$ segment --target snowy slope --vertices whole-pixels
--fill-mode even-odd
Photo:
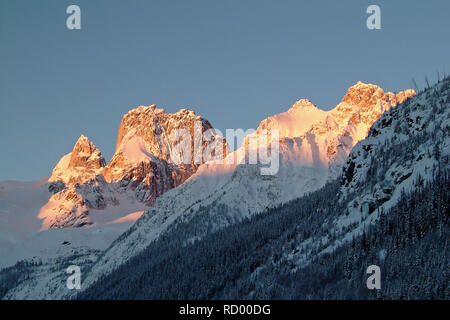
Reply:
[[[37,217],[37,213],[41,207],[45,204],[48,199],[50,194],[47,188],[47,179],[45,178],[35,182],[22,182],[10,181],[0,182],[0,267],[4,264],[7,254],[6,255],[7,248],[13,248],[21,237],[25,236],[40,228],[41,222]]]
[[[380,211],[389,209],[398,202],[403,191],[407,192],[423,185],[423,180],[430,180],[440,166],[449,166],[448,160],[450,155],[450,77],[426,90],[418,96],[412,98],[403,104],[401,108],[391,110],[375,123],[371,129],[368,138],[360,142],[353,150],[344,167],[343,185],[340,191],[341,198],[358,196],[351,201],[348,209],[349,215],[337,221],[337,226],[347,226],[357,221],[373,222],[378,218]]]
[[[107,211],[101,210],[91,210],[91,216],[96,226],[82,229],[78,228],[56,229],[41,231],[42,221],[38,216],[39,210],[47,205],[48,198],[51,194],[48,190],[47,178],[34,182],[16,182],[12,181],[0,182],[0,269],[14,264],[20,260],[36,257],[43,259],[67,255],[74,248],[82,248],[104,250],[122,233],[134,223],[142,214],[146,206],[131,199],[122,199],[122,206],[114,207]],[[65,241],[70,242],[71,246],[63,245]],[[141,211],[134,210],[139,207]]]
[[[116,221],[114,220],[125,216],[130,213],[129,209],[112,211],[107,214],[101,211],[92,213],[100,222],[106,214],[107,221],[101,224],[111,223],[106,227],[98,228],[54,230],[39,232],[43,221],[38,216],[38,212],[46,203],[51,194],[48,190],[47,178],[34,182],[22,182],[10,181],[0,182],[0,269],[14,264],[19,260],[37,257],[43,259],[65,255],[74,248],[83,247],[101,250],[106,248],[139,217],[139,213],[131,217],[134,219]],[[66,241],[70,242],[70,246],[61,245]]]
[[[344,165],[341,180],[342,185],[339,192],[340,201],[349,203],[345,213],[336,218],[329,233],[333,235],[334,241],[324,237],[320,242],[320,254],[333,252],[336,248],[350,241],[355,237],[362,234],[371,225],[378,222],[381,214],[396,205],[404,192],[408,192],[424,186],[424,182],[432,180],[438,169],[450,168],[450,78],[447,78],[407,101],[398,107],[385,113],[371,128],[368,137],[357,144],[353,149]],[[298,265],[305,264],[305,255],[298,253],[311,244],[306,241],[289,253],[289,260]]]

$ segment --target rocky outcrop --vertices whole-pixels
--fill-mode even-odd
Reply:
[[[64,156],[58,163],[54,169],[51,176],[48,181],[53,184],[52,187],[63,184],[72,185],[79,183],[83,183],[92,179],[97,175],[101,173],[101,171],[106,164],[105,160],[102,155],[100,150],[85,136],[81,135],[77,141],[71,153]],[[61,187],[56,187],[57,191]]]
[[[38,217],[44,220],[42,224],[43,229],[50,228],[79,227],[85,226],[93,224],[89,217],[89,209],[104,209],[110,204],[114,205],[118,203],[101,173],[106,164],[100,150],[86,136],[82,135],[77,141],[71,153],[64,156],[58,163],[54,169],[51,176],[48,181],[49,183],[48,190],[53,193],[46,205],[41,208]],[[105,190],[109,191],[107,196]]]
[[[202,163],[211,159],[205,159],[201,156],[204,150],[208,149],[209,145],[216,145],[221,149],[222,155],[213,153],[213,157],[224,157],[228,151],[225,139],[216,135],[213,128],[209,122],[189,110],[183,109],[173,114],[166,114],[164,110],[153,105],[149,106],[141,106],[128,112],[124,117],[120,125],[115,155],[103,171],[106,180],[111,183],[119,183],[121,187],[136,190],[138,198],[149,205],[153,203],[157,196],[182,183],[192,175]],[[181,141],[177,138],[180,133],[187,133],[189,141]],[[202,138],[209,129],[211,134],[210,141]],[[175,150],[188,153],[179,158]],[[183,143],[183,148],[176,148],[179,143]]]
[[[385,92],[383,89],[376,85],[359,82],[348,89],[340,104],[332,111],[332,114],[340,124],[347,124],[350,119],[355,126],[362,123],[369,127],[385,112],[403,102],[416,94],[414,90],[410,89],[395,94],[391,92]]]

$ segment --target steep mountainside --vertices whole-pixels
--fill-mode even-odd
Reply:
[[[332,252],[322,253],[323,245],[334,235],[329,231],[334,219],[343,213],[344,206],[336,206],[339,184],[334,182],[313,193],[284,205],[207,235],[204,239],[186,244],[182,237],[189,233],[193,225],[182,225],[163,236],[109,275],[103,278],[76,297],[80,299],[410,299],[449,299],[448,267],[450,262],[448,235],[450,231],[448,206],[449,196],[447,188],[449,181],[449,170],[440,172],[420,188],[404,194],[399,202],[382,214],[376,223],[367,227],[362,235],[355,235],[350,242],[345,243]],[[367,267],[375,264],[381,268],[381,290],[370,290],[366,287]],[[298,255],[304,255],[302,262],[291,260]]]

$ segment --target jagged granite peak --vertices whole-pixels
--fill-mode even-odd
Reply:
[[[58,183],[71,184],[82,183],[91,179],[95,178],[96,175],[100,174],[101,170],[106,164],[101,152],[86,136],[82,135],[77,141],[72,151],[61,158],[61,159],[55,167],[50,178],[49,178],[48,182],[53,183]]]
[[[90,139],[82,134],[75,144],[72,151],[64,156],[60,160],[53,170],[51,177],[48,180],[48,189],[53,194],[45,205],[39,211],[38,218],[42,219],[42,229],[54,228],[77,227],[87,226],[93,224],[89,217],[89,209],[104,209],[109,204],[117,204],[115,197],[110,195],[104,196],[104,190],[108,188],[102,176],[102,171],[106,164],[101,152]]]
[[[380,86],[369,83],[365,83],[358,81],[355,85],[351,86],[346,93],[341,102],[350,105],[357,106],[361,108],[377,105],[377,102],[382,101],[387,103],[391,102],[392,103],[397,104],[397,98],[395,94],[391,92],[385,92]]]
[[[159,158],[166,160],[170,160],[170,154],[168,137],[174,129],[185,128],[193,129],[193,121],[201,121],[206,129],[212,128],[211,124],[197,115],[192,110],[182,109],[175,113],[167,113],[161,108],[157,108],[155,104],[148,106],[140,106],[131,110],[123,117],[119,127],[118,136],[116,146],[116,153],[120,150],[121,146],[129,140],[136,136],[142,137],[147,143],[152,144],[151,154]]]
[[[72,152],[70,160],[68,166],[70,168],[82,167],[87,168],[94,170],[98,170],[106,165],[105,159],[103,158],[100,150],[96,148],[93,142],[86,137],[82,134],[75,145]]]
[[[372,84],[368,84],[358,81],[356,84],[350,87],[339,104],[332,111],[333,116],[341,123],[345,124],[350,120],[357,126],[361,121],[370,126],[385,112],[408,99],[416,94],[414,90],[410,89],[405,90],[398,93],[386,92],[379,86]]]
[[[226,156],[228,149],[224,138],[215,134],[214,130],[210,123],[190,110],[182,109],[175,113],[167,113],[162,109],[153,104],[149,106],[143,106],[130,110],[123,118],[120,124],[115,154],[104,171],[105,178],[109,181],[116,181],[127,179],[141,182],[147,180],[146,184],[150,185],[151,177],[148,170],[151,166],[161,172],[161,166],[166,167],[170,177],[176,185],[184,181],[195,172],[200,163],[195,163],[195,156],[191,157],[190,163],[174,163],[171,155],[175,145],[172,135],[178,129],[186,130],[190,134],[191,140],[191,152],[195,151],[195,143],[204,148],[209,145],[210,141],[197,141],[205,131],[212,130],[213,134],[211,141],[222,144],[223,157]],[[201,130],[200,135],[194,135],[195,130]]]
[[[171,115],[155,105],[138,107],[129,111],[123,118],[120,125],[117,142],[116,151],[108,165],[95,145],[85,136],[81,135],[74,147],[72,152],[64,156],[56,166],[49,181],[49,189],[53,194],[46,205],[39,211],[39,218],[43,219],[43,228],[55,228],[80,227],[95,224],[95,219],[92,219],[92,211],[115,207],[114,211],[123,210],[123,214],[139,211],[151,205],[159,195],[181,184],[193,174],[201,163],[194,162],[195,158],[189,163],[175,163],[171,158],[174,144],[171,134],[177,129],[183,129],[191,135],[191,150],[195,150],[194,143],[202,150],[217,142],[222,149],[222,157],[226,156],[228,149],[224,138],[217,135],[209,122],[188,109],[182,109]],[[209,129],[212,133],[209,141],[201,135],[194,135],[194,129],[203,133]]]

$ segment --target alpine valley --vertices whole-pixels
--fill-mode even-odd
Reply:
[[[449,173],[450,77],[417,93],[410,89],[396,93],[386,92],[376,85],[359,82],[348,89],[340,103],[328,112],[320,109],[307,99],[298,100],[287,111],[264,119],[236,150],[228,147],[226,139],[216,133],[209,121],[185,108],[171,115],[155,105],[138,107],[128,112],[120,123],[115,153],[108,163],[91,140],[82,134],[70,152],[62,157],[49,177],[33,182],[0,181],[0,297],[4,299],[422,299],[427,298],[446,299],[450,298],[449,237]],[[177,147],[170,138],[178,129],[209,134],[207,139],[194,139],[188,144],[191,150],[218,148],[221,152],[212,153],[212,158],[180,163],[173,158]],[[263,141],[263,133],[278,132],[277,172],[272,175],[260,174],[269,165],[260,159],[254,165],[248,162],[253,140]],[[80,266],[82,273],[82,290],[68,290],[66,269],[72,265]],[[380,266],[382,290],[368,290],[366,268],[371,265]],[[262,148],[273,156],[275,151],[268,139]]]

